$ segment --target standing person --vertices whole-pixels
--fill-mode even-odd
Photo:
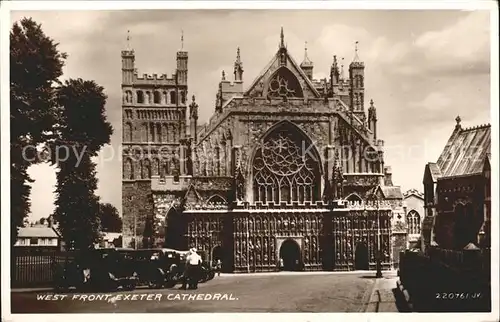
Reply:
[[[216,266],[216,268],[218,276],[220,276],[222,265],[221,260],[219,259],[217,259]]]
[[[187,265],[188,263],[188,277],[189,289],[197,289],[200,276],[201,267],[202,261],[201,257],[197,254],[196,248],[192,248],[190,256],[188,256]]]

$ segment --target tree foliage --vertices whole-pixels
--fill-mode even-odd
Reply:
[[[24,149],[29,146],[34,147],[51,139],[53,126],[55,122],[56,106],[54,98],[54,85],[62,74],[66,54],[59,51],[56,43],[43,32],[41,25],[29,18],[25,18],[13,25],[10,34],[10,109],[11,153],[11,241],[13,245],[17,239],[18,227],[24,226],[26,218],[30,211],[30,196],[31,188],[29,184],[33,181],[26,172],[29,166],[40,161],[36,154],[34,149]]]
[[[91,247],[100,240],[99,199],[94,193],[97,188],[96,167],[91,158],[97,154],[103,145],[109,143],[113,130],[109,122],[107,122],[104,109],[107,97],[104,93],[104,89],[93,81],[85,81],[81,79],[71,80],[65,82],[59,89],[57,95],[57,101],[61,108],[58,116],[59,126],[57,133],[57,138],[51,151],[59,151],[59,155],[53,155],[51,159],[58,164],[59,171],[57,175],[57,195],[54,219],[58,222],[60,231],[66,244],[71,248],[80,249],[86,249]]]
[[[122,231],[122,220],[120,216],[117,209],[112,204],[108,203],[100,203],[99,216],[101,227],[101,231],[106,232],[117,232],[117,233]]]

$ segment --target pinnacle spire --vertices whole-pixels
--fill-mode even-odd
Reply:
[[[242,81],[243,74],[243,70],[241,58],[240,53],[240,49],[238,46],[237,51],[237,55],[236,60],[234,64],[234,73],[235,81]]]
[[[356,41],[355,44],[355,53],[354,57],[353,62],[358,62],[360,61],[358,53],[358,47],[359,41]]]
[[[284,34],[283,27],[281,27],[280,40],[280,48],[284,48],[286,47],[284,41]]]
[[[301,66],[310,65],[312,65],[313,64],[311,60],[309,59],[308,54],[307,41],[305,42],[304,53],[304,59],[302,63],[301,62]]]
[[[341,72],[340,79],[344,80],[344,58],[341,58]]]
[[[237,52],[236,63],[241,63],[240,51],[240,47],[237,47]]]
[[[185,49],[183,48],[184,44],[184,34],[182,29],[181,32],[181,50]]]
[[[127,39],[126,37],[127,43],[127,49],[130,50],[130,30],[127,30]]]

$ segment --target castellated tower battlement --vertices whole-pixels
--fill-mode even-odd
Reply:
[[[167,74],[163,74],[159,75],[155,73],[153,74],[149,74],[145,73],[140,76],[136,73],[134,75],[134,84],[141,83],[141,84],[166,85],[175,85],[176,75],[174,72],[172,75],[173,76],[169,78]]]

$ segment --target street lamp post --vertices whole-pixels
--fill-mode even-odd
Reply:
[[[381,240],[380,219],[380,215],[379,202],[378,197],[376,201],[377,221],[377,251],[376,272],[376,278],[382,278],[381,261],[382,254],[381,249]]]

